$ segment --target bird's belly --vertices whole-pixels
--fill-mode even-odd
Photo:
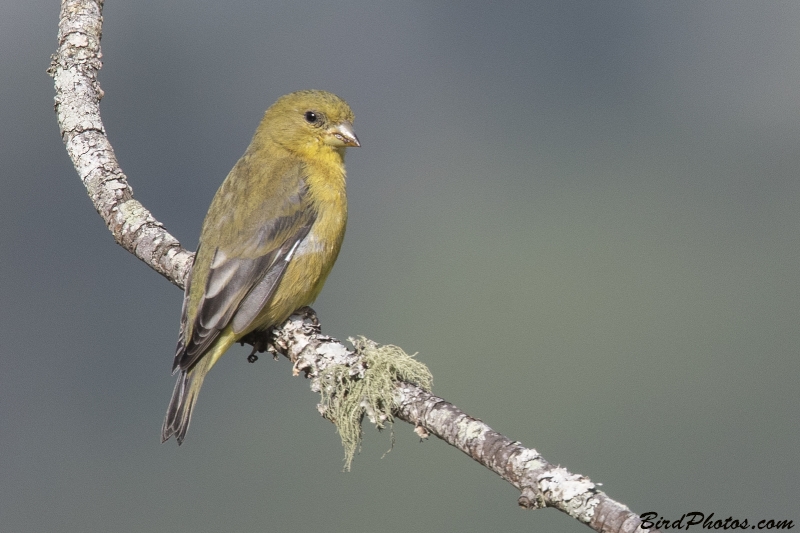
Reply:
[[[312,231],[298,247],[282,278],[276,291],[265,307],[253,322],[253,329],[265,329],[283,322],[295,311],[300,308],[311,304],[319,294],[338,254],[341,241],[332,243],[318,239]]]

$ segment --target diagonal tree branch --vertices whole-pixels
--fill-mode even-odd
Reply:
[[[103,94],[96,75],[102,66],[100,47],[103,0],[62,0],[58,37],[58,52],[53,55],[48,73],[53,76],[56,90],[55,109],[62,138],[68,153],[95,207],[118,243],[178,287],[183,287],[194,257],[136,200],[106,136],[98,107]],[[398,382],[395,388],[395,417],[414,425],[419,436],[434,435],[462,451],[522,491],[517,504],[526,509],[554,507],[568,514],[598,532],[641,532],[641,519],[624,505],[609,498],[589,479],[548,463],[535,449],[525,447],[494,431],[484,423],[464,413],[455,406],[410,383]],[[332,365],[345,365],[356,380],[367,370],[362,357],[332,338],[321,334],[316,316],[306,308],[269,333],[267,339],[253,339],[256,347],[266,340],[272,353],[284,355],[292,361],[296,373],[302,372],[311,380],[311,389],[320,392],[320,372]]]
[[[564,468],[550,464],[534,449],[525,447],[494,431],[483,422],[464,413],[454,405],[410,383],[398,382],[395,389],[396,417],[413,425],[420,436],[434,435],[460,450],[522,491],[517,503],[526,510],[553,506],[599,532],[623,532],[648,531],[640,529],[641,519],[624,505],[609,498],[588,478],[571,473]],[[311,389],[319,393],[323,386],[319,379],[325,369],[331,365],[343,365],[349,367],[351,376],[357,377],[365,371],[362,358],[331,337],[322,334],[315,315],[307,308],[290,317],[280,328],[273,331],[269,339],[270,351],[286,356],[294,363],[294,373],[303,372],[311,381]]]

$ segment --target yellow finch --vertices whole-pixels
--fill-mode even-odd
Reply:
[[[217,191],[204,221],[197,253],[185,290],[179,338],[173,365],[173,373],[180,371],[162,428],[162,442],[175,435],[179,445],[184,440],[199,390],[207,373],[230,346],[254,330],[264,330],[281,323],[296,310],[313,302],[318,295],[337,257],[344,236],[347,216],[344,157],[346,148],[360,146],[352,126],[354,115],[345,101],[329,92],[311,90],[292,93],[279,98],[266,112],[249,146]]]

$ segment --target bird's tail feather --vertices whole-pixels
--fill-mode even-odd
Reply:
[[[207,371],[202,361],[187,371],[182,371],[178,377],[167,411],[161,432],[162,442],[166,442],[174,434],[179,445],[183,442],[190,423],[193,409],[200,389]]]
[[[174,435],[179,445],[183,442],[189,426],[194,406],[205,377],[209,371],[236,339],[236,335],[229,326],[221,332],[213,344],[200,358],[195,364],[188,369],[182,370],[178,378],[170,401],[162,428],[162,443]]]

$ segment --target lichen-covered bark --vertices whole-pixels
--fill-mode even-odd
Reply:
[[[517,504],[526,509],[553,507],[566,513],[599,532],[629,532],[642,531],[639,527],[641,520],[624,505],[609,498],[589,479],[549,463],[534,449],[528,448],[494,431],[483,422],[466,414],[452,404],[412,384],[400,382],[396,386],[395,400],[398,407],[394,413],[396,417],[415,426],[415,431],[422,436],[432,434],[457,448],[522,491]],[[322,385],[318,379],[322,370],[332,364],[348,365],[353,377],[363,376],[366,369],[358,355],[331,337],[321,334],[318,320],[309,308],[301,313],[295,314],[278,330],[273,331],[267,342],[272,353],[286,356],[293,362],[295,374],[302,373],[311,380],[311,389],[318,392]]]
[[[58,36],[58,52],[53,55],[48,72],[53,76],[56,90],[55,109],[62,138],[68,153],[97,211],[106,223],[115,240],[122,246],[179,287],[183,287],[185,278],[191,267],[193,253],[182,248],[180,244],[133,196],[132,191],[108,141],[100,115],[99,104],[103,94],[97,80],[97,74],[102,66],[100,46],[103,0],[66,0],[62,2]]]

